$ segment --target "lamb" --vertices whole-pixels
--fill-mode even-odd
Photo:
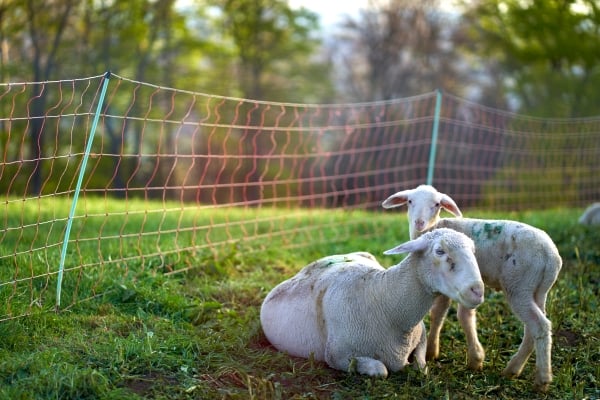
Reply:
[[[579,219],[579,223],[585,225],[595,225],[600,224],[600,202],[597,202],[590,205],[584,212]]]
[[[388,250],[384,254],[411,253],[399,264],[385,270],[370,253],[362,252],[324,257],[306,266],[293,277],[281,283],[269,292],[261,306],[260,319],[265,336],[274,347],[293,356],[325,361],[331,368],[373,376],[387,377],[389,371],[396,372],[415,360],[414,367],[426,371],[426,334],[423,319],[433,303],[434,299],[440,292],[459,302],[464,308],[472,309],[483,302],[484,288],[474,254],[474,242],[463,234],[447,229],[440,229]]]
[[[562,265],[562,260],[554,243],[544,231],[522,223],[508,220],[487,220],[460,218],[439,218],[440,210],[445,209],[458,217],[463,216],[455,202],[447,195],[428,185],[422,185],[414,189],[399,192],[386,199],[381,205],[385,208],[393,208],[408,203],[409,232],[412,240],[424,232],[440,228],[450,228],[464,233],[475,241],[476,256],[483,280],[487,286],[504,292],[512,311],[525,326],[522,343],[503,371],[503,376],[514,377],[520,375],[526,362],[535,347],[536,363],[535,388],[543,392],[547,391],[552,380],[551,361],[551,321],[545,316],[545,305],[548,292],[555,282]],[[458,319],[465,333],[468,346],[468,367],[480,371],[483,366],[484,350],[477,338],[475,312],[458,305]],[[428,360],[439,357],[439,335],[451,301],[446,297],[440,296],[435,302],[430,314],[430,330],[426,353]]]

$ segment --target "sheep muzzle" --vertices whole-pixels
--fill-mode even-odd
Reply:
[[[467,287],[467,288],[460,293],[460,303],[466,307],[473,309],[483,303],[484,299],[484,286],[483,282],[475,282]]]

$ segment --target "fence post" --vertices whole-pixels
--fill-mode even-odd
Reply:
[[[433,175],[435,167],[435,161],[437,148],[438,134],[439,123],[441,107],[442,100],[442,96],[441,92],[438,88],[436,91],[436,100],[434,116],[430,152],[428,167],[427,179],[426,183],[431,186],[433,182]]]
[[[93,120],[88,140],[82,160],[71,207],[67,221],[61,252],[57,279],[56,300],[56,311],[59,311],[61,299],[61,293],[65,259],[74,215],[77,204],[86,167],[97,126],[107,88],[110,78],[111,73],[108,70],[103,77],[103,84],[96,110]]]

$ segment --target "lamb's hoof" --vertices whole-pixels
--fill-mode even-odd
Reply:
[[[426,352],[426,359],[427,361],[431,361],[435,360],[439,358],[439,349],[435,348],[429,348],[429,346],[428,345]]]
[[[502,376],[511,379],[518,377],[520,375],[520,371],[514,371],[508,367],[502,371]]]
[[[467,363],[467,367],[471,370],[476,371],[482,371],[483,369],[483,359],[469,359]]]
[[[542,393],[547,393],[549,389],[552,380],[551,376],[546,376],[542,377],[536,374],[534,385],[535,390]]]
[[[474,371],[479,371],[483,370],[483,361],[485,357],[485,352],[482,346],[481,345],[471,348],[467,353],[467,367]]]
[[[522,372],[524,367],[524,363],[520,363],[514,356],[509,362],[505,368],[502,373],[502,375],[508,378],[515,378],[521,375]]]
[[[546,393],[549,391],[550,383],[551,382],[537,383],[536,381],[535,386],[535,390],[542,393]]]

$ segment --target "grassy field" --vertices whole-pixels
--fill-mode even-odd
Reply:
[[[429,365],[429,373],[424,375],[409,368],[384,380],[346,374],[311,360],[293,358],[275,351],[264,338],[259,324],[259,306],[269,290],[315,258],[325,255],[360,250],[372,251],[387,266],[399,260],[380,255],[382,251],[404,241],[408,236],[404,214],[376,213],[367,216],[368,224],[350,225],[350,219],[366,217],[358,211],[350,214],[325,212],[305,216],[306,223],[323,225],[319,235],[310,246],[288,247],[275,243],[234,243],[209,256],[185,252],[173,261],[189,268],[185,273],[166,274],[163,261],[156,269],[151,258],[128,261],[126,277],[119,268],[96,277],[95,288],[104,288],[95,298],[77,303],[60,313],[46,311],[0,323],[0,399],[291,399],[474,399],[513,399],[536,398],[561,399],[600,399],[600,292],[600,229],[578,226],[575,221],[581,210],[554,210],[550,211],[492,215],[469,211],[466,215],[518,219],[546,230],[554,239],[565,262],[558,282],[551,292],[547,312],[553,323],[553,364],[555,380],[548,395],[532,392],[534,362],[531,358],[522,376],[514,380],[505,379],[499,374],[520,343],[522,327],[509,310],[501,293],[487,291],[485,300],[478,313],[480,339],[487,352],[483,372],[472,372],[465,368],[465,341],[452,308],[442,334],[442,358]],[[83,262],[98,258],[97,248],[92,247],[78,258]],[[353,239],[335,239],[344,237],[349,228]]]

